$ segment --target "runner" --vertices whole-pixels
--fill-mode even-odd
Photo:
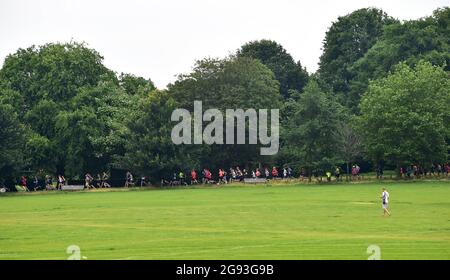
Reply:
[[[386,216],[386,213],[389,216],[391,216],[391,214],[389,210],[388,203],[389,205],[389,194],[386,188],[382,188],[382,192],[381,197],[382,200],[383,216]]]
[[[195,170],[193,168],[191,171],[191,184],[198,184],[197,178],[197,174]]]

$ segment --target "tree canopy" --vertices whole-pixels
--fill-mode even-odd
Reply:
[[[347,104],[350,106],[355,106],[354,102],[348,95],[350,82],[355,74],[351,68],[354,63],[364,56],[367,51],[375,44],[382,34],[385,26],[395,23],[396,21],[380,9],[372,8],[363,8],[355,11],[346,16],[340,17],[332,25],[326,33],[323,45],[323,53],[320,58],[319,68],[318,72],[321,78],[324,82],[338,97],[342,104]]]
[[[450,118],[450,80],[448,74],[441,68],[433,66],[428,62],[421,61],[413,69],[405,63],[400,63],[391,74],[384,78],[381,78],[370,83],[367,93],[363,96],[360,107],[361,113],[359,120],[360,133],[363,137],[365,148],[370,157],[377,160],[385,160],[394,164],[399,167],[403,164],[415,162],[423,165],[448,160],[448,146],[446,140],[449,140]]]
[[[300,61],[295,62],[292,56],[279,44],[274,41],[268,40],[262,40],[258,41],[252,41],[242,46],[237,52],[238,56],[254,58],[259,60],[271,70],[280,84],[280,91],[283,97],[287,98],[290,94],[290,90],[294,90],[301,92],[308,81],[308,73],[305,68],[301,65]]]

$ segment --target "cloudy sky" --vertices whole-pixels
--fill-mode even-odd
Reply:
[[[305,1],[279,0],[147,0],[0,0],[0,60],[2,65],[6,55],[14,52],[19,48],[51,42],[84,41],[104,55],[106,66],[118,72],[131,73],[152,79],[159,88],[163,88],[170,82],[174,81],[176,74],[189,72],[195,60],[207,57],[223,57],[234,52],[245,42],[260,39],[271,39],[280,43],[311,72],[316,71],[325,32],[338,16],[346,15],[356,9],[369,6],[381,8],[390,15],[402,20],[414,19],[429,15],[437,8],[450,5],[450,0],[344,0],[340,1],[322,0]]]

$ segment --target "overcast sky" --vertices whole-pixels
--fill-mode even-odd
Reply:
[[[359,8],[368,7],[379,7],[392,16],[401,20],[414,19],[429,15],[437,8],[450,5],[450,0],[347,0],[341,1],[321,0],[305,1],[283,0],[224,0],[218,1],[208,0],[73,0],[0,0],[0,60],[2,65],[6,55],[14,52],[18,49],[51,42],[83,41],[103,54],[105,65],[115,71],[131,73],[152,79],[158,88],[163,88],[170,82],[174,82],[176,74],[190,72],[195,60],[207,57],[223,57],[234,52],[245,42],[261,39],[272,39],[283,45],[295,60],[300,60],[310,73],[316,71],[325,32],[337,17],[345,15]]]

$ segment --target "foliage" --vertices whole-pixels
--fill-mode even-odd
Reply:
[[[304,168],[308,175],[312,176],[313,172],[318,172],[321,170],[328,170],[342,161],[339,157],[337,150],[338,144],[338,139],[335,132],[339,128],[342,121],[342,111],[337,103],[332,98],[322,91],[316,81],[310,81],[296,103],[294,111],[284,130],[283,136],[285,140],[285,144],[282,148],[282,156],[289,158],[299,167]]]
[[[355,100],[348,96],[349,88],[349,84],[355,74],[352,70],[351,67],[357,60],[364,56],[367,51],[376,43],[378,39],[383,33],[384,26],[397,22],[387,15],[384,11],[374,8],[365,8],[354,11],[350,14],[343,17],[339,17],[332,25],[326,33],[323,45],[323,53],[320,60],[318,73],[323,80],[340,99],[342,104],[346,104],[350,107],[355,106]]]
[[[371,82],[367,92],[363,97],[360,105],[361,113],[359,120],[359,131],[363,136],[365,148],[370,157],[375,160],[386,160],[398,166],[402,164],[418,163],[423,165],[438,162],[442,162],[448,159],[448,147],[446,141],[449,137],[450,121],[450,81],[447,73],[441,68],[432,66],[429,62],[421,61],[413,69],[405,63],[400,63],[391,74],[386,77]]]
[[[290,96],[290,90],[296,90],[301,92],[308,81],[308,73],[305,68],[301,65],[300,61],[295,62],[292,56],[279,44],[274,41],[268,40],[261,40],[259,41],[252,41],[242,46],[240,50],[238,50],[238,56],[255,58],[259,60],[271,70],[280,84],[280,91],[282,96],[286,98]]]

